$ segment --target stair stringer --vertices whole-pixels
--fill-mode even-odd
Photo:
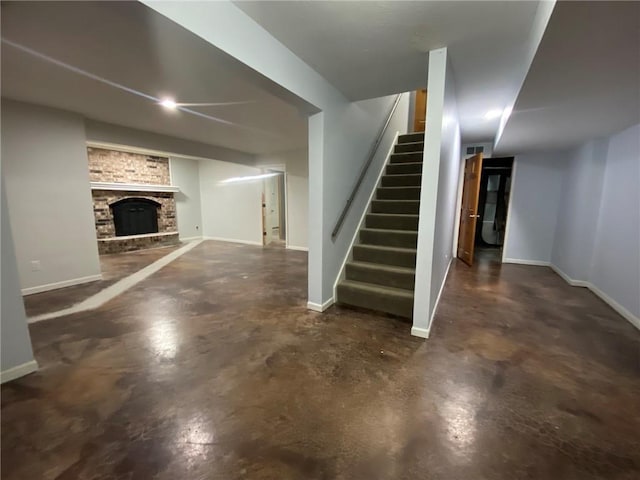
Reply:
[[[341,265],[340,269],[333,286],[333,297],[334,301],[337,300],[337,288],[339,283],[346,278],[345,269],[346,271],[346,264],[353,258],[353,248],[359,236],[360,231],[364,225],[367,214],[371,213],[372,203],[377,190],[381,186],[382,178],[390,161],[392,155],[396,144],[400,135],[401,135],[400,131],[396,131],[395,135],[379,173],[375,184],[372,189],[365,208],[361,216],[358,224],[349,245],[347,252]]]

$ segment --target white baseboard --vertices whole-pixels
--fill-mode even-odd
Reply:
[[[335,303],[335,301],[333,297],[328,300],[322,304],[312,303],[314,302],[307,302],[307,308],[310,310],[322,313]]]
[[[573,279],[557,266],[551,263],[549,267],[571,286],[588,288],[593,293],[605,302],[619,314],[633,325],[640,330],[640,318],[631,312],[596,286],[588,281],[578,280]]]
[[[91,282],[102,280],[102,274],[88,276],[72,279],[38,286],[25,288],[21,290],[22,295],[25,296],[44,292],[48,291],[67,287]]]
[[[286,249],[298,251],[303,251],[308,252],[308,247],[304,247],[298,246],[288,245],[286,248]]]
[[[205,240],[210,240],[234,243],[252,245],[259,246],[263,246],[262,242],[258,242],[246,240],[235,239],[219,237],[203,236],[202,238]]]
[[[33,360],[0,372],[0,383],[4,383],[21,377],[31,373],[38,370],[38,366],[37,361]]]
[[[182,242],[188,242],[193,241],[200,240],[204,237],[200,236],[194,236],[192,237],[181,237],[178,239]]]
[[[530,260],[525,259],[507,258],[503,258],[502,263],[506,263],[526,265],[535,266],[549,266],[552,264],[548,261]]]
[[[590,288],[590,284],[588,281],[576,280],[573,279],[558,267],[552,263],[548,266],[556,273],[571,286]]]
[[[414,336],[427,339],[429,336],[429,329],[422,328],[418,327],[412,327],[411,330],[411,335]]]

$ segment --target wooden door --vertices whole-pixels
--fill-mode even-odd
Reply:
[[[414,125],[413,132],[424,132],[426,124],[426,116],[427,94],[427,89],[417,90],[415,97],[414,121]]]
[[[457,253],[458,258],[470,266],[473,264],[474,257],[475,235],[477,221],[478,217],[478,205],[482,167],[482,153],[479,153],[465,160],[463,190]]]

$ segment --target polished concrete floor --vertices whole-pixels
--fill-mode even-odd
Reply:
[[[78,303],[88,298],[125,277],[141,269],[183,245],[176,245],[119,254],[101,255],[100,260],[102,280],[26,296],[23,298],[27,315],[29,317],[61,310]]]
[[[546,267],[501,266],[484,257],[472,270],[459,262],[453,265],[429,341],[410,337],[407,322],[334,306],[323,315],[306,310],[306,253],[206,241],[98,310],[34,324],[30,328],[40,371],[2,386],[1,447],[2,479],[406,479],[479,480],[640,479],[640,333],[587,290],[570,287]]]

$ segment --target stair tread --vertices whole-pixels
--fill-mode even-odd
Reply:
[[[375,263],[371,262],[355,261],[350,261],[346,263],[349,265],[365,268],[369,268],[374,269],[383,270],[387,272],[400,273],[404,273],[415,274],[415,268],[395,266],[391,265]]]
[[[417,153],[422,153],[422,150],[417,150],[419,151],[398,152],[393,152],[392,155],[414,155]],[[423,163],[421,162],[406,162],[409,163]],[[405,145],[411,145],[409,144],[402,144]],[[423,142],[418,142],[421,143]]]
[[[377,188],[384,189],[408,189],[406,188],[415,189],[419,189],[422,187],[418,186],[381,186]]]
[[[406,234],[417,235],[417,231],[408,230],[392,229],[386,229],[376,228],[364,227],[360,230],[363,231],[379,232],[384,233],[397,233]]]
[[[419,203],[420,201],[421,200],[409,199],[374,199],[373,202],[406,202]]]
[[[359,289],[367,291],[371,293],[385,294],[391,294],[397,296],[403,297],[407,299],[413,299],[414,295],[412,291],[410,290],[373,284],[351,280],[343,280],[340,285],[347,287]]]
[[[368,244],[359,243],[354,246],[358,247],[362,247],[370,249],[380,250],[384,251],[400,253],[416,253],[417,249],[413,248],[397,247],[380,245]]]
[[[393,217],[419,217],[419,215],[417,214],[396,213],[380,213],[377,212],[373,213],[369,213],[366,215],[372,216]]]
[[[413,177],[421,177],[422,175],[422,173],[407,173],[391,174],[387,173],[383,176],[392,177],[408,177],[406,176]],[[411,163],[408,163],[404,165],[407,165]]]

